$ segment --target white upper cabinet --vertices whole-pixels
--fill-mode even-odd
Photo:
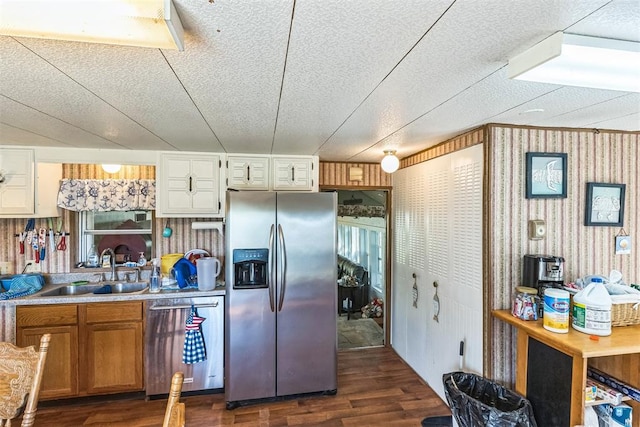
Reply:
[[[0,149],[0,216],[6,217],[25,216],[33,215],[35,212],[35,191],[34,168],[34,151],[25,149]]]
[[[229,189],[246,190],[269,190],[269,168],[270,160],[269,156],[260,156],[230,155],[227,158],[227,186]]]
[[[224,217],[222,190],[221,164],[223,155],[219,154],[197,153],[166,153],[160,153],[156,172],[157,174],[156,217]]]
[[[318,173],[317,170],[317,157],[307,156],[272,156],[272,170],[273,182],[272,189],[278,191],[294,190],[299,191],[310,191],[317,190]]]

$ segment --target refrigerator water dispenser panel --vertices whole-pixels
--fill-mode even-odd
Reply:
[[[268,249],[233,249],[233,256],[234,271],[233,286],[234,289],[245,289],[268,288],[268,271],[267,266],[269,253]]]

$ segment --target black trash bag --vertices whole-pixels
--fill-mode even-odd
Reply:
[[[537,427],[530,402],[518,394],[480,376],[474,374],[462,372],[453,372],[443,375],[444,388],[446,397],[453,415],[460,427],[498,426],[503,427]]]
[[[422,420],[421,425],[423,427],[453,427],[452,416],[435,416],[433,417],[428,417]]]

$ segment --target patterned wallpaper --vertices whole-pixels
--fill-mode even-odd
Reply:
[[[319,179],[319,187],[341,187],[345,186],[354,187],[391,187],[391,175],[382,170],[379,163],[358,163],[336,162],[320,162]],[[363,181],[349,181],[349,169],[353,167],[358,167],[363,169]]]
[[[565,257],[565,277],[568,282],[589,274],[608,274],[613,268],[621,271],[626,283],[640,283],[640,194],[640,175],[638,168],[640,157],[640,132],[623,133],[580,129],[550,129],[496,125],[487,125],[489,137],[485,146],[486,201],[485,210],[485,281],[487,310],[509,308],[512,290],[521,283],[523,254],[545,254]],[[614,255],[614,240],[621,227],[584,226],[584,217],[587,182],[626,183],[626,200],[624,214],[624,229],[631,237],[633,247],[630,255]],[[525,152],[567,152],[567,199],[525,199]],[[513,365],[501,361],[514,361],[515,345],[510,328],[501,322],[491,320],[490,313],[485,317],[486,332],[490,333],[485,349],[491,354],[492,363],[484,374],[510,383],[515,378]],[[544,219],[548,231],[544,240],[528,240],[528,223],[529,219]]]
[[[565,257],[565,279],[571,281],[588,274],[608,274],[611,269],[620,270],[628,283],[640,283],[640,214],[640,173],[637,168],[640,161],[640,132],[595,131],[590,129],[552,129],[488,124],[401,160],[401,167],[407,167],[484,142],[484,179],[485,195],[484,210],[485,257],[483,261],[484,279],[485,329],[484,346],[485,350],[484,375],[507,384],[513,384],[515,377],[515,343],[511,327],[492,319],[491,310],[509,308],[512,290],[520,284],[522,271],[522,255],[527,254],[547,254]],[[630,255],[614,255],[614,240],[621,227],[583,226],[587,182],[626,183],[626,193],[624,229],[631,237],[633,248]],[[525,199],[525,152],[562,152],[568,155],[567,175],[568,183],[567,199]],[[547,227],[546,237],[539,241],[528,240],[528,223],[529,219],[544,219]]]

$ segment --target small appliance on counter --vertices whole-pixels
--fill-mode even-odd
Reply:
[[[537,289],[540,302],[545,301],[545,290],[549,288],[559,289],[563,289],[564,283],[564,258],[550,255],[530,254],[523,255],[523,265],[522,286]],[[543,312],[544,304],[541,303],[537,305],[538,311],[538,317],[542,318],[544,314]]]
[[[523,258],[523,267],[522,286],[534,288],[538,290],[538,294],[542,299],[545,288],[555,288],[562,289],[564,285],[564,258],[550,255],[526,254]]]

